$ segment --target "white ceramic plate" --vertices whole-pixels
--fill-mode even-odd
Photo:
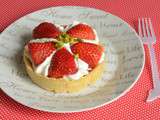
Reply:
[[[40,110],[52,112],[74,112],[83,111],[95,108],[114,101],[127,92],[134,84],[137,80],[143,68],[144,64],[144,51],[142,43],[133,28],[132,28],[125,22],[119,18],[109,13],[102,11],[90,8],[70,6],[66,6],[64,7],[54,7],[38,11],[27,15],[21,18],[12,24],[5,30],[2,33],[0,37],[0,86],[3,91],[12,98],[18,102],[29,107]],[[33,28],[41,22],[46,21],[50,21],[59,24],[69,24],[76,20],[76,21],[85,22],[93,26],[96,30],[98,34],[101,43],[105,45],[106,51],[106,58],[108,63],[105,70],[101,80],[98,80],[96,84],[91,86],[84,90],[79,93],[71,94],[56,94],[43,90],[33,83],[31,81],[25,71],[24,66],[22,59],[22,53],[24,45],[27,41],[31,39],[31,33]]]

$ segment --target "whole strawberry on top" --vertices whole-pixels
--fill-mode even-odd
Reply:
[[[62,27],[61,25],[61,30],[58,25],[51,24],[53,23],[44,22],[37,26],[33,31],[33,37],[34,39],[30,41],[27,45],[28,52],[30,56],[32,63],[33,67],[34,65],[35,72],[38,68],[39,73],[43,75],[43,71],[48,71],[44,75],[48,77],[58,78],[69,77],[73,79],[75,78],[79,78],[87,74],[91,71],[99,64],[104,60],[104,49],[100,44],[96,42],[97,40],[97,36],[96,32],[92,27],[88,25],[83,23],[79,23],[75,25],[70,25]]]

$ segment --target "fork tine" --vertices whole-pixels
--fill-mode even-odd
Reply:
[[[147,18],[145,18],[145,22],[146,26],[147,36],[150,37],[149,25],[148,22]]]
[[[149,23],[151,34],[152,37],[156,37],[155,36],[154,30],[152,24],[150,17],[149,19]]]
[[[142,18],[142,26],[143,36],[146,37],[146,33],[145,26],[144,18]]]
[[[141,25],[141,21],[139,17],[138,22],[138,28],[139,36],[142,37],[142,32]]]

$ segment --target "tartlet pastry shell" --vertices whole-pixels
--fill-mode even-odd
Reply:
[[[93,84],[99,79],[100,79],[104,69],[105,63],[106,62],[104,62],[100,64],[89,73],[89,74],[82,77],[78,80],[74,80],[59,78],[51,78],[35,73],[32,67],[32,64],[28,56],[28,53],[26,49],[24,50],[23,59],[25,64],[26,70],[32,81],[42,88],[48,90],[48,91],[52,91],[58,93],[66,93],[64,92],[70,93],[77,92],[85,88],[89,85]]]

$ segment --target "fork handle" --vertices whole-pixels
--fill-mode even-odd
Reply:
[[[157,63],[155,55],[155,51],[153,47],[153,44],[151,43],[148,44],[149,50],[151,61],[151,65],[152,75],[153,83],[153,87],[156,88],[159,86],[160,86],[160,85],[158,85],[160,78],[159,80],[159,75]]]

